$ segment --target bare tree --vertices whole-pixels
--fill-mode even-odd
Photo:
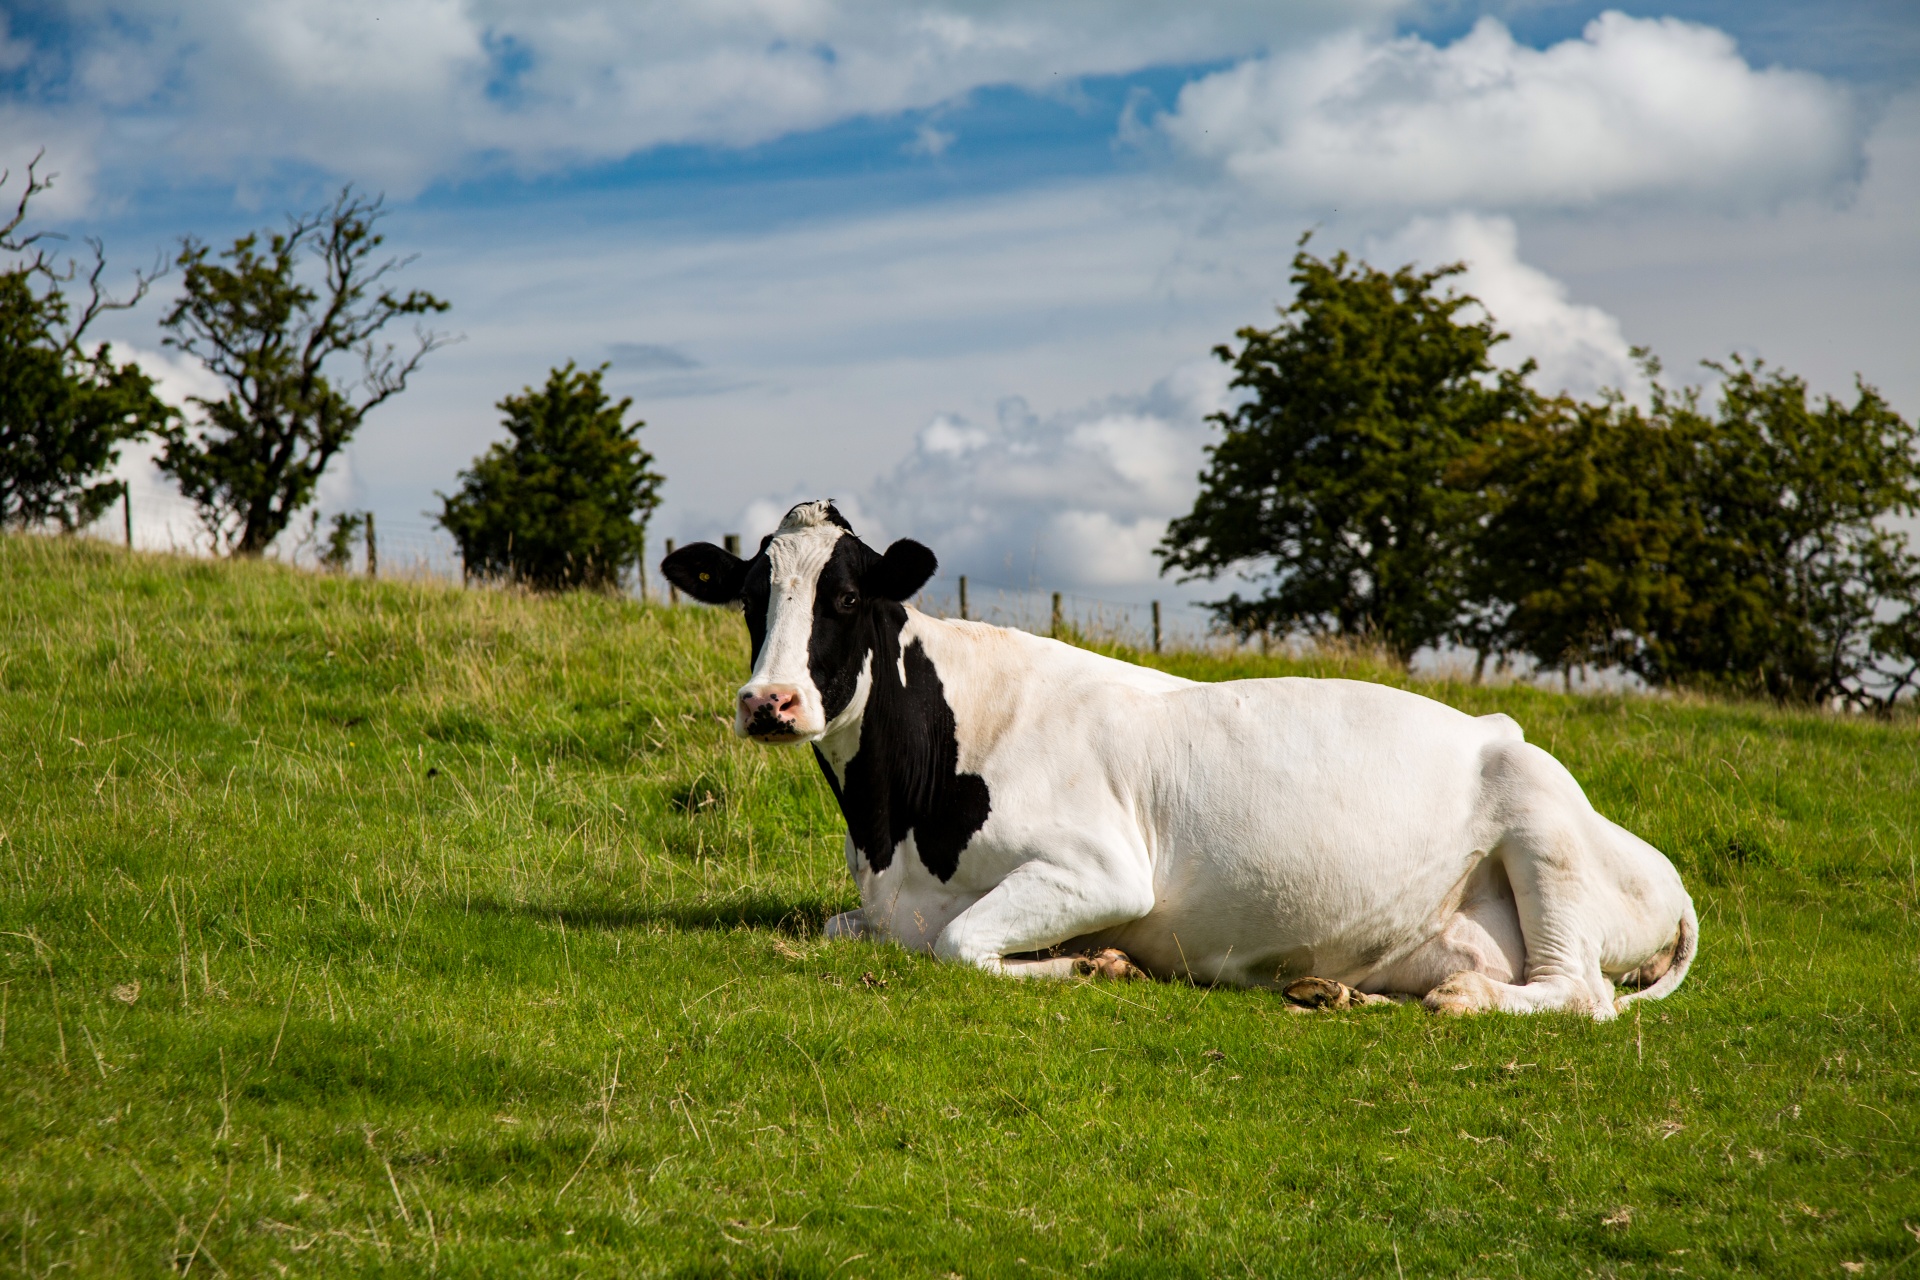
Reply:
[[[0,227],[0,303],[0,526],[58,525],[69,530],[92,522],[123,490],[119,482],[102,479],[126,440],[165,429],[175,414],[153,394],[151,379],[134,364],[113,365],[105,343],[87,351],[83,341],[90,326],[104,313],[137,306],[165,267],[135,274],[130,294],[115,298],[102,286],[107,266],[102,241],[90,237],[91,265],[57,254],[52,245],[65,237],[43,230],[24,233],[32,199],[51,188],[57,175],[38,172],[44,151],[28,165],[25,187]],[[0,188],[12,176],[0,172]]]
[[[223,399],[193,398],[206,420],[170,430],[161,466],[197,506],[216,543],[236,555],[259,555],[310,501],[320,476],[373,409],[403,391],[424,357],[449,339],[416,323],[410,352],[379,336],[394,319],[446,311],[449,304],[420,289],[397,294],[387,283],[412,257],[379,258],[382,199],[362,197],[347,187],[327,209],[291,217],[284,231],[247,234],[214,259],[208,246],[188,236],[176,260],[185,273],[183,294],[163,321],[168,345],[196,357],[228,387]],[[358,375],[337,383],[331,371],[344,358],[359,360]],[[304,263],[317,264],[319,280],[310,285],[301,278]]]

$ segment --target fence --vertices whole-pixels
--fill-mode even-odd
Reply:
[[[998,583],[971,575],[935,579],[915,600],[916,606],[934,616],[970,619],[1047,635],[1062,630],[1143,650],[1212,648],[1226,641],[1213,628],[1211,615],[1200,605],[1180,600],[1116,600],[1068,591],[1056,591]]]
[[[939,617],[969,619],[1046,635],[1064,631],[1141,650],[1227,652],[1276,646],[1305,655],[1314,645],[1305,639],[1239,638],[1219,631],[1206,607],[1188,600],[1119,600],[961,576],[935,578],[912,602],[924,612]],[[388,518],[370,521],[341,572],[386,578],[429,579],[467,586],[458,546],[445,530],[425,521]],[[216,547],[194,504],[174,493],[149,487],[124,498],[81,534],[141,549],[210,556]],[[1611,669],[1542,670],[1522,658],[1490,674],[1495,680],[1580,691],[1648,691],[1643,680]],[[269,557],[306,569],[320,571],[327,521],[299,522],[269,548]],[[1410,665],[1417,674],[1469,679],[1476,664],[1466,650],[1423,650]],[[629,581],[627,594],[654,604],[677,605],[680,599],[649,565],[643,592],[640,580]],[[738,535],[725,539],[737,553]]]
[[[209,556],[217,551],[217,542],[195,504],[176,493],[153,486],[137,486],[124,493],[96,522],[81,531],[84,535],[142,550]],[[387,577],[427,577],[457,581],[462,577],[459,548],[444,530],[425,522],[384,518],[375,520],[370,517],[365,531],[354,539],[346,572]],[[304,568],[319,569],[329,528],[327,519],[299,518],[269,547],[269,557]]]
[[[1120,600],[999,583],[965,575],[935,579],[913,602],[933,616],[967,618],[1042,634],[1065,630],[1142,649],[1215,647],[1223,643],[1204,608],[1184,601]],[[368,520],[340,571],[357,575],[466,581],[458,546],[446,530],[430,522],[361,514]],[[218,548],[195,503],[157,486],[137,485],[82,533],[137,549],[209,556]],[[329,529],[327,519],[299,519],[269,547],[269,557],[303,568],[320,570]],[[650,566],[628,584],[628,594],[657,603],[679,603],[678,596]],[[727,544],[738,552],[738,535],[728,535]]]

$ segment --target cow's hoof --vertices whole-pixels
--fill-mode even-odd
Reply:
[[[1310,1010],[1326,1009],[1341,1010],[1372,1005],[1384,1005],[1393,1003],[1390,997],[1362,992],[1337,981],[1310,976],[1296,980],[1285,988],[1283,994],[1295,1006]]]
[[[1432,1012],[1451,1015],[1463,1015],[1475,1013],[1492,1006],[1487,981],[1479,974],[1469,971],[1455,974],[1433,989],[1424,997],[1423,1005]]]
[[[1075,963],[1075,973],[1083,975],[1125,981],[1147,978],[1145,972],[1137,967],[1125,953],[1115,948],[1108,948],[1092,955],[1077,957]]]

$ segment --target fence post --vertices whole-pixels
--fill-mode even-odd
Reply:
[[[130,495],[130,485],[123,481],[122,486],[123,514],[125,545],[127,549],[131,550],[133,546],[133,529],[131,516]]]
[[[639,554],[637,561],[639,596],[640,601],[644,606],[648,601],[648,587],[646,567],[647,550],[644,527],[641,532]]]
[[[733,556],[739,556],[741,539],[738,533],[730,533],[723,536],[724,549]]]
[[[676,607],[679,603],[680,595],[679,591],[669,578],[668,583],[669,604]],[[670,557],[675,551],[675,540],[668,537],[665,541],[666,556]]]
[[[378,556],[374,514],[369,511],[364,513],[365,525],[365,543],[367,555],[367,577],[378,578]]]
[[[967,621],[969,617],[968,606],[967,578],[964,574],[958,578],[958,590],[959,618]]]
[[[1159,654],[1162,649],[1162,626],[1160,602],[1156,600],[1151,602],[1152,632],[1152,647],[1154,653]]]
[[[1052,595],[1052,613],[1050,634],[1057,638],[1064,629],[1064,623],[1062,603],[1062,594],[1055,591]]]

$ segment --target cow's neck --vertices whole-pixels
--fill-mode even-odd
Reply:
[[[909,612],[897,606],[876,611],[856,695],[816,746],[817,757],[847,821],[849,836],[874,873],[884,871],[892,862],[897,845],[911,833],[922,863],[942,881],[951,879],[964,846],[985,822],[992,805],[985,780],[958,769],[959,748],[955,716],[935,662],[908,627]]]

